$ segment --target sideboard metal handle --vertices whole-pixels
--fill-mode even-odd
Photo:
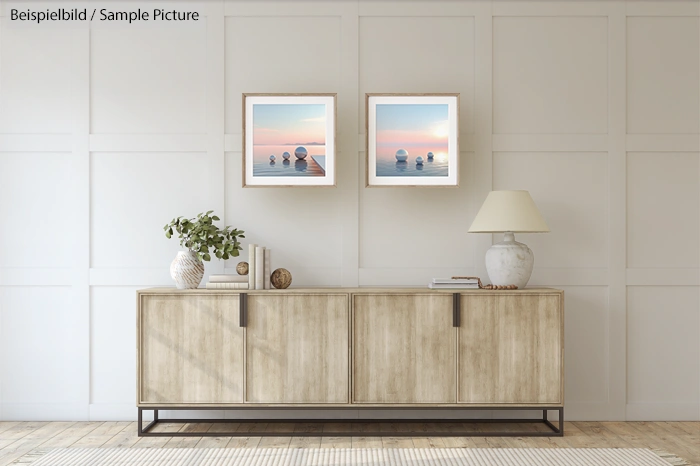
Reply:
[[[461,295],[458,293],[453,293],[453,327],[460,327],[461,310],[460,309]]]
[[[247,327],[247,293],[239,293],[239,323],[240,327]]]

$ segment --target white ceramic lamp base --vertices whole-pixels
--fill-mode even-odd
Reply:
[[[515,285],[520,289],[524,288],[530,278],[534,264],[534,256],[528,245],[515,241],[513,232],[505,232],[504,237],[504,241],[493,245],[486,253],[485,260],[486,269],[490,280],[493,285]]]

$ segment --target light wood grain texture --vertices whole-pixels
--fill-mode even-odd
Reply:
[[[186,295],[142,295],[139,316],[139,404],[155,403],[161,405],[180,403],[234,403],[243,401],[243,330],[239,325],[239,301],[236,295],[208,294]]]
[[[261,403],[349,403],[349,341],[349,294],[299,294],[264,295],[255,294],[248,297],[248,324],[246,331],[246,402]]]
[[[561,305],[562,296],[550,293],[539,296],[502,296],[498,294],[487,296],[461,296],[461,324],[459,330],[459,401],[466,403],[543,403],[554,405],[563,403],[563,309]]]
[[[452,325],[452,296],[435,294],[358,294],[353,296],[353,403],[455,403],[455,392],[455,331]]]

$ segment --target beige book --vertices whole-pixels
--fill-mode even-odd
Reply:
[[[248,257],[249,270],[248,277],[249,289],[254,290],[255,288],[255,262],[256,264],[255,257],[256,250],[257,244],[249,244],[249,259]]]

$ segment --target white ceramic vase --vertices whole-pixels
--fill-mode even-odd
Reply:
[[[497,285],[515,285],[520,289],[524,288],[530,278],[534,264],[534,256],[528,245],[515,241],[513,232],[505,232],[504,237],[504,241],[493,245],[486,253],[485,262],[487,272],[492,284]]]
[[[198,287],[202,280],[204,275],[204,265],[194,252],[188,250],[179,252],[171,264],[170,269],[171,276],[175,282],[178,289],[194,289]]]

